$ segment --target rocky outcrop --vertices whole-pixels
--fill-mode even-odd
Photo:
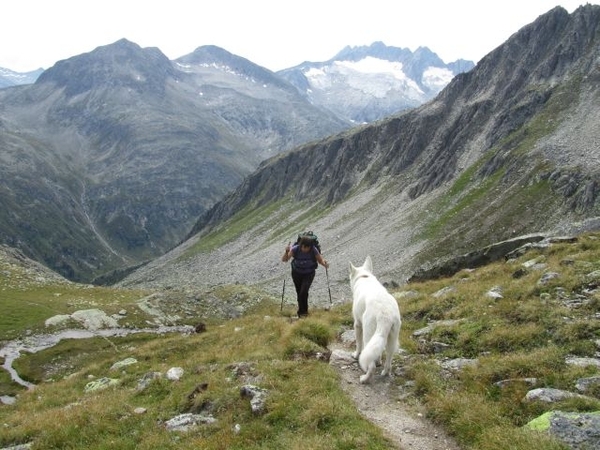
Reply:
[[[548,433],[554,436],[567,445],[569,449],[576,450],[585,450],[600,447],[600,411],[587,413],[555,411],[550,411],[529,422],[526,427],[530,429]]]
[[[473,269],[504,258],[512,252],[520,248],[529,243],[539,242],[546,238],[542,235],[529,235],[493,244],[482,249],[476,250],[464,255],[454,257],[433,267],[420,269],[413,274],[407,281],[412,282],[420,281],[451,276],[463,269]]]

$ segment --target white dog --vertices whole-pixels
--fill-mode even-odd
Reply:
[[[350,262],[350,281],[353,297],[353,308],[354,328],[356,336],[356,351],[352,356],[359,360],[360,367],[366,373],[360,377],[360,383],[368,383],[375,371],[376,363],[380,361],[385,350],[386,358],[382,373],[383,376],[391,373],[391,365],[393,356],[397,349],[401,322],[401,318],[397,301],[376,278],[372,272],[372,261],[368,255],[363,265],[355,268]]]

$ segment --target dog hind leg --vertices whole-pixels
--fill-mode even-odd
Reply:
[[[392,361],[393,357],[393,352],[389,350],[391,349],[386,349],[386,356],[384,365],[383,369],[381,373],[384,376],[390,374],[391,374]]]
[[[384,367],[382,371],[382,375],[386,375],[391,374],[391,370],[393,357],[396,352],[398,348],[398,342],[399,326],[393,325],[388,335],[386,343],[386,351],[385,349],[386,357]]]
[[[354,323],[354,327],[356,343],[356,351],[352,354],[353,358],[358,359],[363,349],[363,329],[362,325],[359,321],[355,321]]]

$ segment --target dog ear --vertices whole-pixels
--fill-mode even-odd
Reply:
[[[363,267],[367,270],[372,273],[372,261],[370,255],[368,255],[365,260]]]

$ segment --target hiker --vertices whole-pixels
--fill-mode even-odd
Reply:
[[[319,263],[327,269],[329,266],[328,262],[323,258],[315,244],[315,240],[311,237],[305,236],[301,236],[296,244],[287,246],[281,260],[285,262],[293,258],[291,265],[293,269],[291,273],[297,295],[298,311],[298,317],[306,317],[308,314],[308,298],[309,290],[314,279],[318,265]]]

